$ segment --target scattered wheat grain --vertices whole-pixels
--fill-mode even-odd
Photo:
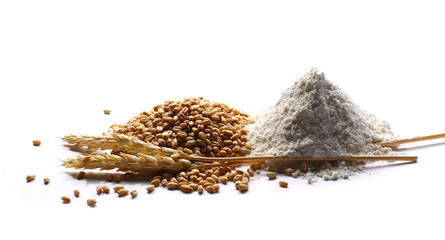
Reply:
[[[97,202],[96,199],[87,199],[87,205],[91,207],[95,207]]]
[[[146,189],[148,193],[152,193],[154,191],[155,187],[156,186],[151,184],[147,186]]]
[[[136,190],[132,190],[130,193],[130,194],[133,199],[137,197],[138,193],[138,191]]]
[[[288,183],[285,181],[279,181],[279,186],[283,188],[287,188],[288,187]]]
[[[121,189],[117,191],[118,196],[121,197],[127,196],[129,194],[129,190],[125,189]]]
[[[63,202],[63,203],[67,204],[71,202],[71,199],[70,198],[66,196],[62,196],[61,198]]]
[[[36,175],[27,175],[26,177],[26,181],[29,182],[33,181],[34,179],[35,181]]]
[[[277,178],[277,174],[274,172],[269,172],[265,175],[267,176],[269,180],[273,180]]]

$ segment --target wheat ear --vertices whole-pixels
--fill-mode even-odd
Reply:
[[[166,156],[139,154],[135,155],[123,153],[118,154],[108,154],[98,155],[80,156],[64,160],[62,165],[68,168],[83,169],[92,169],[109,170],[116,169],[120,171],[129,171],[141,173],[147,173],[157,171],[183,171],[192,167],[193,165],[189,160],[183,159],[176,159]]]
[[[77,135],[67,135],[62,138],[62,140],[70,144],[73,144],[79,146],[85,146],[91,149],[112,150],[116,152],[120,152],[122,151],[131,154],[138,154],[140,153],[150,155],[170,156],[174,154],[179,155],[184,158],[189,158],[189,155],[182,152],[173,149],[161,147],[142,141],[137,138],[133,136],[128,136],[123,134],[111,133],[106,135],[101,136],[83,135],[85,134]]]

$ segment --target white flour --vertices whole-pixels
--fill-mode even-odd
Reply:
[[[395,138],[388,123],[380,120],[361,109],[336,85],[325,79],[325,75],[313,69],[284,92],[277,103],[256,117],[249,136],[249,140],[252,144],[253,150],[250,155],[296,157],[347,157],[355,155],[380,155],[389,153],[391,149],[382,147],[378,143]],[[310,164],[308,173],[303,169],[304,174],[298,171],[293,175],[297,177],[302,176],[308,178],[309,184],[314,177],[321,177],[327,180],[335,180],[341,178],[347,178],[355,172],[363,171],[363,166],[344,162],[335,162],[333,163]],[[279,169],[285,167],[302,168],[301,163],[289,162],[270,162],[269,167]]]

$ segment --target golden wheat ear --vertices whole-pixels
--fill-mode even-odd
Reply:
[[[79,156],[75,158],[70,158],[63,161],[61,165],[68,168],[83,169],[117,170],[119,171],[128,172],[147,173],[159,171],[170,171],[174,172],[179,171],[184,171],[192,167],[193,164],[187,159],[174,159],[170,157],[156,155],[156,156],[141,154],[135,155],[123,153],[117,154],[119,155],[113,154],[93,155],[85,156]]]
[[[94,135],[78,134],[67,135],[62,138],[62,140],[70,144],[81,147],[85,146],[93,150],[113,150],[113,152],[123,152],[131,154],[137,154],[141,153],[144,154],[153,155],[170,156],[175,154],[180,156],[186,159],[189,155],[179,151],[169,148],[159,147],[153,144],[142,141],[135,137],[122,134],[110,133],[111,134],[95,136]]]

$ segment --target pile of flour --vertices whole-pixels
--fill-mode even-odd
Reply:
[[[326,79],[324,74],[313,68],[284,92],[278,102],[257,116],[249,134],[249,140],[252,144],[253,149],[251,155],[256,156],[307,157],[348,157],[356,155],[385,155],[390,153],[391,149],[381,147],[379,143],[395,139],[388,123],[377,118],[358,107],[343,90]],[[327,180],[335,180],[341,178],[347,178],[352,174],[363,171],[363,166],[353,163],[341,162],[310,164],[307,172],[301,163],[291,162],[268,162],[269,167],[276,170],[291,167],[297,169],[303,168],[305,170],[295,172],[293,176],[307,178],[309,183],[316,177],[321,177]]]

